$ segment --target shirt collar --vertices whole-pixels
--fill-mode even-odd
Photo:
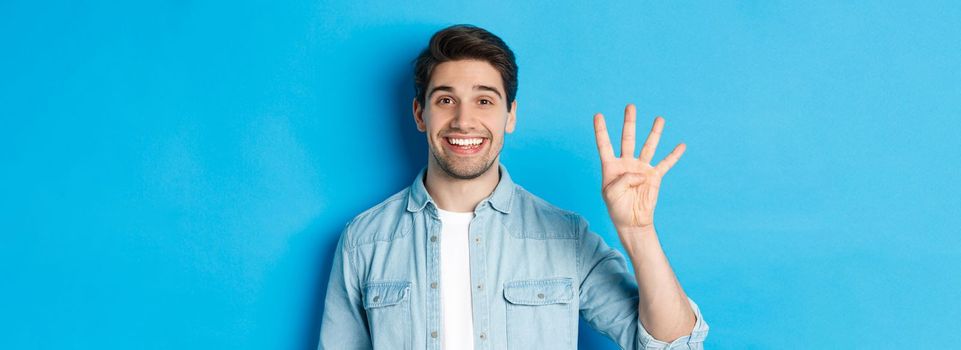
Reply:
[[[506,168],[502,164],[498,164],[500,179],[492,194],[481,202],[488,201],[493,208],[503,213],[509,214],[514,194],[514,184]],[[422,210],[429,201],[436,206],[426,189],[424,182],[424,178],[426,175],[426,165],[419,173],[412,184],[408,193],[407,206],[407,210],[411,212],[416,212]]]

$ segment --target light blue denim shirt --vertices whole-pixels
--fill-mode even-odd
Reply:
[[[505,167],[499,164],[500,180],[492,194],[478,204],[469,227],[470,253],[470,277],[472,288],[474,343],[477,350],[522,349],[577,349],[578,314],[593,327],[625,349],[701,349],[709,328],[693,300],[689,300],[697,319],[691,334],[681,337],[669,344],[655,339],[643,328],[638,318],[638,287],[621,254],[607,245],[600,236],[588,229],[587,221],[575,213],[557,208],[513,183]],[[439,255],[441,224],[436,207],[423,184],[426,168],[421,170],[412,185],[352,219],[346,226],[338,243],[329,280],[321,331],[319,349],[440,349],[441,318]]]

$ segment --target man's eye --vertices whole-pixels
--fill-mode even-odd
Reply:
[[[445,97],[439,99],[438,102],[442,104],[448,104],[453,103],[453,100],[450,98]]]
[[[493,102],[489,100],[485,99],[481,99],[483,100],[480,100],[480,104],[484,105],[488,105],[493,104]]]

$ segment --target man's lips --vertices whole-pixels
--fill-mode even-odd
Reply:
[[[444,143],[446,147],[455,154],[464,155],[471,155],[480,152],[489,142],[489,138],[478,136],[464,136],[459,135],[453,136],[443,137]]]

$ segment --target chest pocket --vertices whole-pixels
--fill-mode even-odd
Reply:
[[[411,283],[406,281],[385,281],[383,282],[369,282],[364,287],[363,303],[367,314],[372,344],[375,349],[411,349],[412,322],[410,308],[410,289]]]
[[[504,292],[504,297],[507,301],[506,321],[508,349],[533,349],[537,348],[558,349],[574,348],[573,336],[576,332],[576,316],[573,305],[574,291],[572,278],[553,278],[549,279],[514,281],[505,283]]]

